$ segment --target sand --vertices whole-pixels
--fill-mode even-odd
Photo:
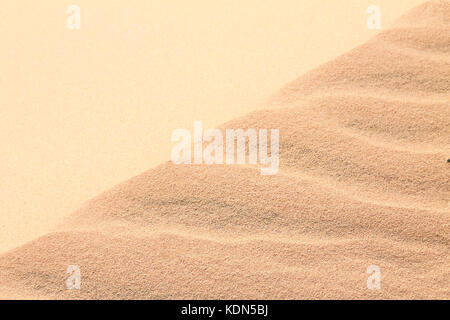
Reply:
[[[238,165],[176,165],[168,162],[131,179],[96,197],[71,215],[59,229],[0,256],[0,298],[104,299],[450,299],[450,166],[447,160],[450,154],[450,1],[430,1],[414,9],[401,18],[394,27],[382,32],[369,42],[298,78],[273,95],[265,108],[224,124],[221,128],[280,128],[280,172],[272,176],[261,176],[258,166]],[[67,265],[79,265],[82,276],[81,290],[66,290]],[[381,290],[367,289],[367,268],[373,264],[381,269]]]

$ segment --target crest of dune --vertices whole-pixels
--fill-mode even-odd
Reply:
[[[257,166],[219,165],[176,165],[168,162],[131,179],[100,195],[72,214],[58,232],[49,234],[0,256],[0,294],[11,292],[23,297],[74,299],[114,298],[177,299],[424,299],[450,299],[450,203],[450,102],[450,1],[430,1],[410,11],[392,28],[382,32],[369,42],[298,78],[273,95],[265,109],[224,124],[222,128],[275,128],[280,130],[280,171],[274,176],[262,176]],[[67,265],[78,265],[82,271],[82,290],[65,290]],[[368,290],[366,269],[369,265],[379,266],[382,273],[382,290]]]

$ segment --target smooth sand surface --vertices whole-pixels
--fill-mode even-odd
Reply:
[[[76,0],[81,10],[81,29],[71,31],[66,26],[68,3],[58,0],[29,1],[3,0],[1,5],[0,40],[1,63],[0,98],[0,254],[53,231],[55,226],[90,199],[120,183],[170,159],[172,131],[178,128],[191,128],[194,120],[202,120],[205,128],[211,128],[259,109],[269,96],[289,81],[369,40],[380,31],[367,29],[367,7],[372,4],[372,0],[332,0],[323,1],[285,0],[280,4],[278,0],[193,0],[189,1],[95,0]],[[376,0],[382,11],[382,27],[387,28],[402,14],[425,0]]]
[[[302,76],[273,95],[265,109],[226,123],[221,128],[280,128],[280,172],[272,176],[262,176],[258,167],[230,165],[176,165],[168,162],[120,184],[95,198],[70,216],[57,232],[50,233],[0,256],[0,297],[22,298],[203,299],[450,299],[450,164],[446,162],[450,154],[450,1],[430,1],[410,11],[392,28],[382,32],[369,42]],[[82,290],[65,290],[67,265],[79,265],[82,275]],[[375,264],[381,268],[381,290],[368,290],[366,268]]]

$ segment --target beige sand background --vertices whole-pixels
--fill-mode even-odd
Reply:
[[[66,9],[72,1],[20,1],[4,0],[0,7],[0,59],[1,63],[0,90],[0,233],[0,251],[7,250],[46,232],[68,214],[92,197],[129,177],[138,174],[170,158],[170,134],[177,127],[191,128],[195,119],[203,120],[205,126],[214,126],[251,111],[277,89],[309,69],[331,59],[373,36],[376,32],[366,28],[367,8],[373,1],[349,0],[343,6],[341,1],[197,1],[75,1],[82,9],[82,30],[71,31],[66,28]],[[421,2],[413,0],[376,1],[382,8],[383,25],[387,26],[404,11]]]
[[[4,248],[8,249],[48,231],[85,199],[170,157],[169,133],[179,126],[190,128],[194,119],[202,119],[207,126],[228,122],[221,128],[280,128],[280,174],[270,177],[261,176],[258,168],[247,166],[175,166],[168,162],[122,183],[92,199],[64,221],[58,229],[0,256],[0,294],[6,297],[113,298],[449,298],[449,225],[450,173],[448,159],[450,128],[449,1],[434,1],[418,7],[376,36],[365,28],[367,2],[348,2],[345,7],[331,1],[313,5],[302,1],[285,7],[276,3],[211,4],[134,7],[128,11],[120,3],[92,8],[80,32],[54,28],[65,19],[53,18],[49,24],[39,25],[41,11],[55,12],[54,5],[20,10],[34,34],[11,17],[23,38],[7,33],[7,58],[3,96],[14,105],[3,110],[5,155],[4,205]],[[83,275],[83,290],[65,291],[65,268],[70,264],[80,265]],[[366,266],[379,265],[383,271],[382,291],[366,290]],[[384,26],[416,2],[396,2],[395,6],[382,1]],[[301,73],[362,43],[366,43],[298,78]],[[155,12],[154,25],[146,23],[149,11]],[[266,109],[244,115],[264,105]],[[88,23],[95,20],[95,31]]]

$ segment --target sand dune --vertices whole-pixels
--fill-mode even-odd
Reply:
[[[274,176],[262,176],[257,166],[177,165],[168,162],[123,183],[93,199],[67,219],[58,232],[49,234],[0,256],[0,296],[35,298],[117,298],[182,299],[186,298],[269,299],[354,299],[358,298],[393,299],[450,298],[450,164],[446,162],[450,154],[450,1],[431,1],[414,9],[399,20],[393,28],[382,32],[369,42],[293,81],[273,96],[265,109],[224,124],[222,128],[280,128],[280,171]],[[82,290],[65,290],[66,266],[79,265],[82,271]],[[382,274],[382,290],[368,290],[366,268],[371,265],[380,266]]]

